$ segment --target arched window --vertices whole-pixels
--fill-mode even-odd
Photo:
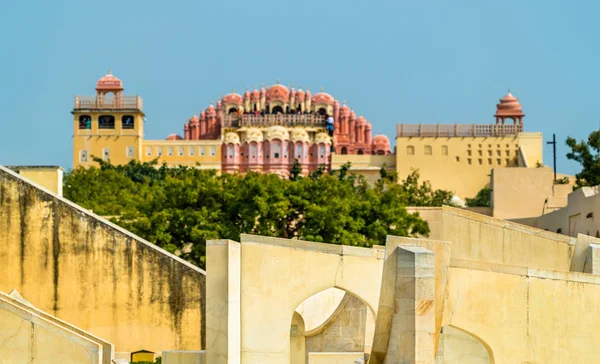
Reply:
[[[275,141],[272,146],[272,150],[273,156],[274,159],[278,159],[280,158],[281,150],[281,146],[280,141]]]
[[[341,152],[342,155],[346,155],[347,153],[347,149],[346,147],[342,147]]]
[[[283,108],[280,106],[276,106],[272,108],[272,113],[274,114],[283,113]]]
[[[357,153],[359,155],[363,155],[364,153],[362,149],[359,149]]]
[[[91,116],[87,115],[80,115],[79,118],[79,129],[87,129],[87,130],[91,129]]]
[[[134,117],[131,115],[123,115],[122,118],[122,129],[134,129],[135,121],[134,122]]]
[[[415,146],[407,146],[407,155],[414,155],[415,150],[414,147]]]
[[[441,149],[442,149],[442,155],[447,156],[448,154],[448,146],[444,145],[443,145]]]
[[[318,110],[318,114],[323,116],[327,114],[327,112],[325,108],[319,108]]]
[[[381,150],[380,149],[377,153],[377,155],[385,155],[385,151]]]
[[[237,108],[233,107],[231,107],[228,112],[228,114],[233,115],[237,114]]]
[[[257,157],[257,144],[254,142],[253,141],[250,145],[250,154],[252,159],[256,159]]]
[[[320,144],[319,147],[319,154],[320,158],[324,158],[325,154],[325,146],[324,144]]]
[[[227,153],[229,158],[233,158],[234,154],[234,145],[232,144],[228,144],[227,149]]]
[[[99,117],[98,125],[99,129],[114,129],[115,125],[115,120],[114,116],[110,115],[103,115]]]
[[[424,154],[427,155],[432,155],[432,147],[430,145],[426,145],[424,148]]]
[[[298,142],[296,145],[296,150],[295,157],[301,160],[303,156],[303,146],[301,142]]]

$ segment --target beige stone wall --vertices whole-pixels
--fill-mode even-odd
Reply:
[[[309,353],[309,357],[308,364],[352,364],[357,363],[360,359],[364,357],[364,353],[360,352],[354,353]]]
[[[594,187],[584,187],[577,190],[568,195],[568,206],[548,214],[540,216],[537,220],[537,227],[555,232],[559,231],[563,234],[571,236],[576,236],[581,233],[582,234],[600,237],[600,186]]]
[[[205,355],[205,351],[166,351],[162,353],[162,364],[206,364]]]
[[[143,349],[157,352],[172,349],[202,349],[203,295],[205,272],[67,201],[38,189],[0,166],[0,235],[4,246],[0,253],[0,290],[6,291],[15,288],[35,306],[80,328],[114,343],[117,351],[131,352]]]
[[[500,264],[569,271],[575,248],[575,239],[553,233],[541,231],[537,229],[495,218],[480,215],[454,208],[443,206],[442,240],[452,242],[452,259],[458,259]]]
[[[444,315],[444,322],[465,331],[479,340],[488,349],[495,364],[524,363],[558,364],[567,363],[579,364],[595,362],[600,354],[595,333],[600,325],[600,309],[597,304],[600,297],[600,277],[579,273],[497,266],[488,264],[477,264],[470,262],[454,262],[449,271],[448,299]]]
[[[4,295],[0,295],[0,363],[30,363],[49,364],[80,363],[99,364],[103,363],[103,349],[102,344],[70,330],[63,325],[57,323],[50,317],[44,318],[17,304]]]
[[[567,195],[572,189],[573,185],[555,185],[553,170],[549,168],[497,168],[492,171],[492,196],[493,216],[502,219],[520,219],[536,217],[558,208],[566,206]]]
[[[339,308],[325,325],[314,333],[306,338],[306,348],[307,354],[313,352],[364,352],[365,346],[365,334],[368,308],[362,301],[350,294],[346,294],[345,298],[342,302]]]
[[[435,364],[491,364],[490,357],[487,349],[482,343],[472,336],[462,331],[451,326],[445,326],[441,335]]]

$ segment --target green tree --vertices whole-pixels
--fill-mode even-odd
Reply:
[[[433,190],[427,182],[420,183],[418,172],[414,171],[400,184],[396,172],[382,168],[380,180],[372,186],[362,177],[351,173],[350,164],[346,164],[336,173],[327,173],[324,165],[303,179],[298,173],[290,180],[281,179],[277,175],[255,173],[218,175],[215,171],[184,167],[167,168],[165,164],[160,166],[154,161],[145,163],[135,162],[120,166],[97,160],[99,168],[79,168],[65,174],[64,196],[100,215],[111,217],[112,221],[155,244],[201,267],[205,266],[205,240],[221,238],[239,240],[240,234],[249,233],[270,236],[367,247],[384,242],[386,235],[420,236],[429,234],[428,224],[416,214],[407,213],[405,206],[436,206],[449,203],[452,194],[447,191]]]
[[[591,186],[600,185],[600,131],[594,131],[588,136],[588,140],[579,142],[575,139],[571,137],[567,137],[566,144],[572,150],[567,155],[568,159],[573,160],[582,165],[582,171],[576,174],[576,187]]]
[[[302,173],[302,167],[298,160],[299,159],[295,159],[293,164],[290,170],[290,174],[289,179],[293,181],[295,181],[299,179],[301,177]]]
[[[482,188],[477,194],[474,198],[467,198],[466,197],[465,202],[468,207],[491,207],[491,188]]]

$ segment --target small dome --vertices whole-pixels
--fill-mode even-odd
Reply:
[[[500,99],[500,103],[497,106],[497,111],[495,116],[524,116],[522,110],[522,106],[517,98],[510,93],[510,90],[505,96]]]
[[[356,119],[356,115],[353,109],[350,113],[350,119]]]
[[[205,119],[205,113],[203,110],[200,114],[200,119]]]
[[[300,101],[304,101],[305,97],[305,93],[302,89],[298,89],[296,92],[295,97],[296,100],[302,102]]]
[[[171,134],[165,139],[168,140],[182,140],[184,139],[180,136],[176,134]]]
[[[250,97],[250,93],[247,89],[245,93],[244,92],[244,97],[245,99],[249,99]]]
[[[372,124],[368,122],[367,123],[365,126],[365,130],[370,131],[368,130],[372,130]]]
[[[288,88],[280,84],[277,84],[272,86],[267,90],[266,95],[268,100],[276,100],[287,101],[289,98],[289,92]]]
[[[217,115],[214,107],[211,103],[207,109],[205,115],[208,117]]]
[[[255,89],[254,89],[251,94],[250,99],[253,101],[258,101],[260,97],[260,93],[259,90]]]
[[[199,121],[199,118],[194,114],[189,120],[190,123],[195,123]]]
[[[388,137],[384,135],[378,135],[373,138],[372,143],[372,148],[373,154],[385,154],[383,155],[391,154],[391,145]]]
[[[332,96],[324,92],[322,92],[315,94],[312,98],[312,103],[315,104],[323,104],[333,105],[333,104],[335,100]]]
[[[356,120],[357,125],[359,126],[363,126],[367,124],[367,120],[362,116],[359,116]]]
[[[232,92],[224,97],[223,98],[223,103],[226,104],[235,104],[240,105],[243,103],[243,99],[241,95]]]
[[[96,90],[116,91],[123,90],[123,85],[122,81],[113,75],[109,69],[108,73],[97,81]]]

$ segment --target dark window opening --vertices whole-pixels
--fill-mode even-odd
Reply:
[[[237,109],[235,107],[231,107],[233,108],[230,108],[228,112],[230,115],[235,114],[237,114]]]
[[[88,115],[83,115],[79,116],[79,129],[91,129],[91,117]]]
[[[275,106],[274,108],[273,106],[272,113],[274,114],[283,113],[283,108],[280,106]]]
[[[560,227],[558,230],[557,228],[557,233],[561,234],[562,233],[562,229]]]
[[[99,117],[98,125],[99,129],[114,129],[115,127],[115,117],[111,115],[103,115]]]
[[[134,129],[135,121],[134,122],[134,117],[131,115],[126,115],[122,116],[122,129]]]
[[[362,149],[359,149],[357,153],[359,155],[363,155],[364,153]]]
[[[342,155],[346,155],[347,154],[347,150],[346,147],[342,147],[341,152]]]

